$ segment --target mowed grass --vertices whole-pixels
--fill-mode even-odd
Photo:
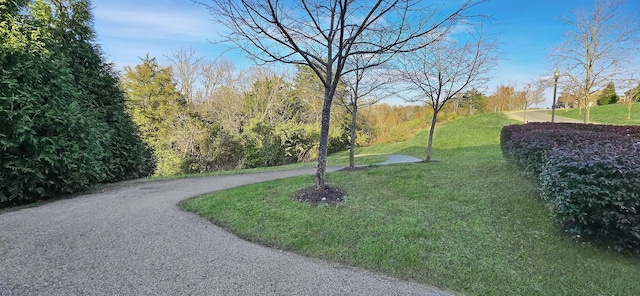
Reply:
[[[603,124],[624,125],[640,125],[640,103],[634,103],[631,108],[630,119],[626,119],[629,115],[627,106],[621,103],[614,104],[599,106],[593,106],[590,110],[590,121]],[[556,109],[557,115],[582,120],[584,117],[584,109],[580,111],[577,107],[572,109]]]
[[[245,239],[305,255],[348,264],[439,287],[453,292],[471,295],[640,295],[640,258],[616,253],[604,248],[577,241],[559,230],[553,223],[535,188],[535,181],[523,176],[518,169],[503,160],[499,146],[499,132],[503,125],[510,123],[506,117],[496,114],[486,114],[457,120],[438,127],[436,131],[434,157],[436,162],[381,166],[354,172],[336,172],[328,175],[330,183],[346,190],[349,196],[343,204],[332,206],[316,206],[292,201],[291,196],[297,191],[313,184],[313,176],[300,177],[246,186],[189,200],[182,204],[186,209],[196,212]],[[426,132],[409,141],[360,149],[360,154],[403,153],[423,158]]]

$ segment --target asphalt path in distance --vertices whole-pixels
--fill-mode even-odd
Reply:
[[[551,111],[547,109],[530,109],[525,112],[524,110],[516,111],[510,111],[505,113],[512,119],[524,122],[551,122],[551,114],[547,113]],[[580,123],[584,121],[565,117],[561,117],[562,109],[556,109],[554,120],[554,122]]]

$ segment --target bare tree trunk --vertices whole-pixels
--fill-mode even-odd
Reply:
[[[589,122],[590,112],[590,106],[585,105],[585,110],[583,123],[586,124],[590,123]]]
[[[322,82],[325,88],[321,125],[316,182],[316,189],[325,189],[330,116],[331,103],[342,75],[357,71],[380,66],[396,55],[423,49],[445,36],[458,22],[472,17],[466,15],[466,11],[483,2],[479,0],[466,0],[458,9],[454,6],[450,12],[432,10],[430,6],[419,1],[347,1],[343,0],[323,1],[304,1],[252,0],[235,1],[221,0],[211,0],[212,4],[204,4],[201,0],[196,2],[208,8],[215,21],[228,29],[220,41],[226,41],[234,44],[257,61],[267,63],[277,62],[294,65],[308,65]],[[366,65],[354,66],[347,64],[357,55],[381,56],[380,60]]]
[[[350,136],[351,138],[350,143],[350,147],[349,164],[350,168],[354,168],[355,166],[355,152],[356,132],[357,114],[358,108],[357,104],[353,104],[353,109],[351,113],[351,117]]]
[[[316,177],[316,190],[321,190],[325,189],[326,185],[326,179],[327,157],[328,150],[329,128],[332,100],[333,95],[329,89],[326,89],[325,94],[323,107],[322,114],[321,124],[320,139],[319,147],[317,168]]]
[[[434,112],[431,123],[429,133],[427,148],[426,159],[425,157],[425,162],[431,162],[432,150],[432,146],[434,133],[437,120],[437,115],[438,117],[439,110],[434,110]]]

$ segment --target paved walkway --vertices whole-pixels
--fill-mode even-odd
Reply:
[[[551,114],[547,113],[551,111],[547,109],[532,109],[525,111],[514,111],[506,112],[507,115],[512,119],[525,122],[551,122]],[[556,110],[554,122],[582,123],[584,121],[575,119],[563,117],[561,116],[562,110]]]
[[[192,213],[183,211],[178,204],[182,200],[206,193],[251,183],[315,173],[315,168],[285,171],[239,175],[195,178],[138,183],[54,202],[38,207],[0,214],[0,295],[450,295],[430,286],[404,281],[360,269],[310,258],[247,242]]]

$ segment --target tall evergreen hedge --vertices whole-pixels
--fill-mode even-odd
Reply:
[[[37,0],[25,7],[27,1],[12,2],[23,6],[0,10],[0,205],[12,205],[79,191],[99,182],[110,182],[150,175],[154,167],[151,151],[143,144],[133,123],[125,110],[124,98],[110,65],[105,62],[94,40],[88,1],[82,0],[61,2],[52,7],[44,1]]]

